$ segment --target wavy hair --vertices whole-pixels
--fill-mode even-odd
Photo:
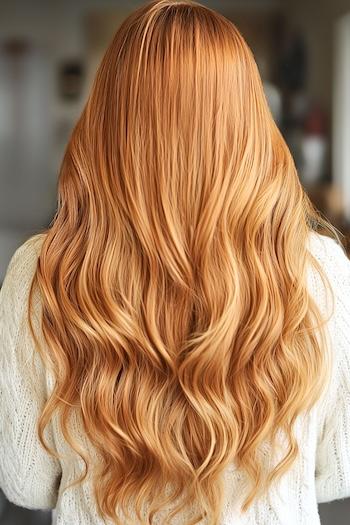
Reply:
[[[270,113],[254,57],[235,25],[222,15],[194,1],[157,0],[143,5],[122,22],[99,67],[89,97],[73,130],[63,158],[58,181],[58,208],[43,241],[30,293],[37,286],[42,300],[42,332],[48,348],[37,348],[55,376],[55,384],[39,421],[40,441],[51,454],[55,453],[45,442],[44,429],[56,411],[66,440],[78,452],[78,446],[69,427],[69,415],[77,409],[85,432],[99,456],[99,463],[81,453],[86,471],[75,483],[81,482],[92,468],[94,493],[100,515],[119,524],[118,507],[126,512],[132,501],[141,523],[151,523],[156,511],[184,496],[167,517],[167,522],[192,502],[199,505],[197,514],[186,522],[194,525],[205,516],[211,524],[218,524],[223,503],[222,472],[232,461],[246,474],[252,485],[242,507],[243,511],[294,463],[299,451],[293,428],[298,415],[310,409],[321,394],[327,374],[324,330],[325,321],[307,289],[307,268],[310,263],[322,274],[322,269],[306,247],[310,231],[322,228],[335,232],[306,196],[287,146]],[[277,446],[279,432],[288,439],[284,455],[272,470],[265,469],[261,452],[264,442]],[[140,515],[144,504],[148,506],[145,519]],[[170,494],[161,489],[171,485]]]

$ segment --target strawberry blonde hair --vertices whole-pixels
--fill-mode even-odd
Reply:
[[[98,454],[98,462],[81,451],[86,470],[79,484],[91,470],[98,511],[119,525],[118,508],[126,512],[133,501],[141,523],[150,524],[157,510],[185,496],[162,523],[170,523],[170,519],[192,502],[198,505],[197,514],[185,523],[193,525],[206,515],[210,524],[218,525],[223,503],[222,472],[232,462],[246,474],[252,485],[242,507],[243,511],[295,462],[299,448],[292,428],[299,414],[310,409],[319,397],[326,378],[325,338],[320,328],[326,323],[307,290],[307,268],[309,263],[322,270],[307,248],[309,232],[320,227],[333,231],[310,202],[298,178],[293,159],[271,115],[253,55],[236,27],[225,17],[194,1],[163,0],[144,4],[123,21],[102,60],[89,97],[70,138],[58,178],[58,210],[46,232],[31,290],[37,285],[42,301],[42,331],[47,345],[37,349],[54,374],[55,383],[39,422],[39,439],[51,454],[56,454],[45,442],[44,429],[57,411],[64,437],[74,450],[80,450],[69,427],[69,414],[77,409],[86,435]],[[269,471],[264,468],[262,450],[264,443],[277,445],[279,432],[288,439],[284,457]],[[148,505],[145,518],[140,515],[144,505]],[[170,484],[173,490],[166,494],[163,488]]]

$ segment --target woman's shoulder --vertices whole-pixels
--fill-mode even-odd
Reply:
[[[0,315],[3,325],[6,330],[11,320],[16,319],[23,314],[27,300],[30,288],[36,269],[42,243],[46,235],[45,233],[38,233],[28,238],[18,246],[10,258],[0,290]],[[37,305],[38,299],[35,293],[34,305]]]
[[[343,245],[337,240],[330,237],[313,232],[310,237],[309,242],[309,250],[314,258],[321,268],[322,272],[313,265],[309,267],[308,280],[309,290],[321,313],[329,322],[328,326],[335,350],[340,361],[349,360],[349,352],[350,344],[349,340],[350,326],[350,260]]]
[[[42,244],[47,234],[48,233],[38,233],[31,236],[25,240],[17,247],[12,256],[10,263],[14,261],[17,262],[21,260],[30,260],[35,259],[39,257]]]
[[[5,281],[22,279],[33,273],[36,266],[37,260],[40,254],[42,244],[47,234],[45,233],[38,233],[28,238],[19,245],[13,253],[10,259],[5,275]]]
[[[348,257],[346,253],[345,249],[340,240],[328,236],[314,231],[310,231],[308,239],[308,248],[313,255],[322,263],[330,265],[339,265],[339,264],[347,266]]]
[[[343,245],[340,240],[312,231],[309,235],[307,246],[309,251],[313,257],[322,268],[328,279],[330,284],[337,295],[344,296],[345,292],[349,295],[348,299],[350,302],[350,260]],[[313,271],[311,278],[313,285],[320,284],[320,280],[315,278],[315,274]]]

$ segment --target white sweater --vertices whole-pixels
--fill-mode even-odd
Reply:
[[[46,435],[49,442],[65,457],[60,462],[48,455],[40,445],[36,432],[37,419],[53,384],[52,379],[35,352],[25,317],[25,306],[43,235],[38,234],[25,241],[15,252],[8,267],[0,294],[0,316],[1,320],[0,355],[0,486],[9,500],[23,507],[38,509],[56,509],[54,513],[56,525],[103,525],[97,515],[90,482],[86,481],[82,486],[74,487],[63,493],[61,489],[81,471],[82,463],[70,450],[62,438],[56,417],[49,426]],[[332,283],[336,299],[334,314],[328,325],[334,359],[333,378],[326,392],[306,418],[300,415],[296,429],[301,453],[295,465],[263,499],[256,501],[246,514],[239,514],[238,505],[245,493],[245,478],[232,464],[225,472],[225,504],[221,525],[315,525],[320,523],[317,502],[325,502],[350,496],[350,262],[343,250],[334,240],[312,232],[308,247],[321,263]],[[326,311],[326,297],[319,277],[312,271],[309,275],[310,291],[323,311]],[[84,447],[90,448],[76,419],[73,426]],[[186,517],[173,522],[186,524]],[[162,515],[159,514],[158,524],[163,524]]]

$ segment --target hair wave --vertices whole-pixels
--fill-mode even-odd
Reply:
[[[222,501],[221,473],[233,461],[253,483],[242,508],[246,511],[256,497],[292,466],[299,449],[292,429],[298,415],[313,405],[321,393],[326,373],[324,340],[320,328],[325,322],[307,290],[306,274],[309,263],[323,273],[305,246],[311,230],[321,227],[333,229],[310,202],[298,178],[293,159],[269,111],[258,70],[251,51],[232,22],[216,12],[193,1],[162,0],[146,4],[132,13],[120,26],[97,71],[92,90],[66,148],[58,180],[58,210],[46,232],[31,290],[37,285],[42,299],[42,332],[48,348],[38,348],[47,365],[55,372],[55,385],[39,421],[39,436],[45,448],[44,429],[57,410],[66,441],[78,451],[67,422],[72,409],[78,409],[85,433],[99,454],[99,464],[85,457],[86,473],[93,467],[96,500],[101,515],[121,524],[116,508],[126,511],[132,501],[142,523],[151,523],[155,512],[181,495],[186,495],[169,515],[168,520],[193,501],[199,504],[199,513],[186,523],[195,524],[205,515],[213,525],[219,523]],[[287,437],[288,446],[282,460],[270,471],[265,471],[259,451],[265,442],[275,443],[278,431]],[[169,497],[161,489],[170,482],[173,489]],[[149,505],[145,519],[140,515],[144,504]]]

